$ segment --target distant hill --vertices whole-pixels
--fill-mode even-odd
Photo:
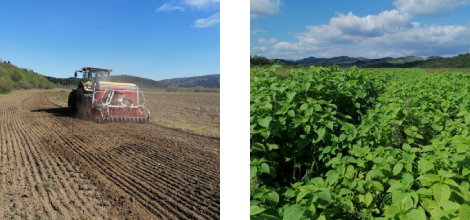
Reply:
[[[207,88],[220,88],[219,79],[220,81],[220,74],[215,74],[217,75],[197,76],[193,77],[177,78],[163,80],[157,81],[145,78],[135,76],[125,75],[111,75],[111,81],[118,82],[133,83],[137,85],[141,88],[148,88],[152,89],[157,88],[166,88],[169,86],[188,87],[192,87],[201,86]],[[69,85],[77,85],[77,83],[81,81],[81,78],[73,78],[75,77],[66,78],[46,77],[51,83],[59,84],[64,86]]]
[[[412,67],[427,68],[470,68],[470,56],[467,52],[467,54],[461,54],[457,56],[445,58],[439,57],[434,56],[425,60],[418,60],[409,62],[401,62],[397,63],[389,62],[382,62],[370,63],[362,65],[361,67],[382,68],[408,68]]]
[[[339,66],[345,66],[350,65],[354,63],[367,61],[369,59],[362,58],[358,58],[346,56],[338,56],[340,57],[326,58],[320,58],[310,57],[302,59],[295,61],[296,63],[305,64],[311,64],[322,63],[326,65],[333,65],[335,64]]]
[[[459,54],[458,56],[445,58],[438,56],[420,57],[414,56],[396,57],[398,58],[388,57],[374,59],[370,59],[362,57],[355,57],[343,56],[328,58],[323,58],[309,57],[297,60],[272,59],[275,63],[279,63],[284,65],[297,66],[313,65],[322,66],[329,66],[336,65],[344,67],[354,66],[370,68],[407,68],[411,67],[434,68],[470,68],[470,54]],[[265,58],[256,56],[251,59],[262,63],[260,65],[270,64],[271,61]],[[251,66],[255,65],[251,62]],[[263,63],[260,61],[266,61]]]
[[[197,76],[193,77],[177,78],[162,80],[158,82],[160,82],[166,86],[190,87],[201,86],[207,88],[220,88],[220,74],[215,74],[213,75]]]
[[[457,56],[448,58],[439,58],[435,59],[427,60],[420,64],[418,67],[429,68],[470,68],[470,53],[465,53],[467,54],[461,54]]]
[[[371,59],[360,57],[338,56],[340,57],[325,58],[321,58],[311,57],[295,60],[274,59],[275,62],[288,65],[304,64],[311,65],[315,65],[317,64],[329,66],[335,65],[342,66],[355,66],[374,65],[380,63],[388,62],[394,64],[418,61],[423,61],[426,59],[421,57],[411,56],[394,58],[390,57],[387,57],[375,59]]]

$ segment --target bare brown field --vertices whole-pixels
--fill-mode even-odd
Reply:
[[[220,137],[220,93],[194,92],[176,92],[154,91],[145,91],[144,95],[147,102],[145,106],[150,109],[152,117],[151,122],[166,127],[180,129],[187,132],[197,134],[213,137]],[[63,91],[55,89],[47,93],[48,100],[61,107],[67,107],[68,94],[70,90],[64,89]]]
[[[59,103],[63,94],[57,90],[32,90],[13,92],[7,95],[0,95],[0,166],[0,219],[220,219],[220,140],[217,138],[188,133],[179,129],[170,129],[159,125],[157,110],[152,110],[152,104],[158,109],[169,109],[161,117],[169,117],[189,114],[186,124],[197,123],[197,118],[206,117],[207,113],[194,113],[194,107],[190,103],[195,102],[199,108],[207,105],[207,112],[219,108],[205,103],[202,97],[185,98],[169,94],[167,101],[155,101],[165,95],[158,92],[145,93],[155,121],[149,124],[100,124],[75,118]],[[188,106],[180,111],[176,111],[178,102],[188,102]]]

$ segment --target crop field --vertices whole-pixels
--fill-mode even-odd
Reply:
[[[418,69],[396,69],[363,71],[354,67],[349,69],[312,67],[307,69],[292,69],[290,74],[283,76],[274,74],[277,66],[251,70],[250,112],[250,219],[407,219],[421,220],[430,219],[470,219],[470,74],[450,72],[431,73]]]
[[[146,96],[153,114],[153,122],[149,124],[100,124],[75,118],[64,108],[59,96],[68,93],[58,90],[29,90],[13,92],[0,97],[0,219],[217,219],[220,215],[220,142],[216,132],[198,126],[215,126],[218,116],[218,107],[212,105],[211,100],[218,103],[218,97],[208,100],[197,98],[171,97],[173,102],[161,100],[162,95],[157,93]],[[161,120],[170,123],[171,117],[182,117],[179,129],[168,128],[159,124]],[[182,100],[188,101],[187,105],[178,110],[177,103]],[[158,113],[160,110],[172,107],[171,113]],[[200,129],[208,132],[198,134],[190,129]],[[195,108],[207,107],[202,113],[195,112]],[[189,120],[198,117],[203,121],[198,125],[196,120]],[[191,102],[201,104],[192,107]]]

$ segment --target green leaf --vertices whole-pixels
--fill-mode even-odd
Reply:
[[[297,196],[296,201],[297,203],[310,192],[308,191],[301,191]]]
[[[411,220],[426,220],[427,218],[425,213],[424,210],[414,209],[413,210],[409,210],[405,215],[406,218],[404,219]]]
[[[315,87],[317,91],[319,91],[325,86],[321,84],[320,84],[316,84]]]
[[[470,206],[466,204],[464,204],[460,206],[459,213],[460,220],[470,220]]]
[[[356,175],[356,171],[354,167],[351,165],[349,165],[346,170],[345,175],[346,178],[350,180],[354,179]]]
[[[279,201],[279,197],[278,193],[277,193],[273,191],[273,192],[268,193],[265,197],[266,200],[271,202],[272,204],[277,205]]]
[[[352,193],[352,191],[348,189],[344,188],[341,188],[340,192],[339,193],[340,196],[346,195]]]
[[[326,175],[326,181],[330,184],[328,185],[332,185],[334,184],[338,181],[339,175],[339,173],[335,170],[330,170]]]
[[[392,193],[392,204],[400,206],[401,204],[401,203],[407,194],[405,193],[401,190],[397,190],[393,192]]]
[[[434,174],[424,174],[417,178],[419,180],[423,180],[431,182],[436,182],[440,180],[440,177],[438,175]]]
[[[375,158],[374,158],[373,162],[376,163],[381,163],[383,159],[381,157],[377,157]]]
[[[398,182],[396,183],[390,187],[387,191],[388,192],[393,192],[397,190],[402,188],[404,186],[400,183]]]
[[[300,110],[303,111],[308,108],[308,104],[306,103],[305,103],[301,105]]]
[[[257,143],[253,143],[253,145],[251,147],[253,150],[260,151],[264,152],[265,150],[265,146],[261,143],[255,142]]]
[[[411,130],[405,129],[404,131],[406,135],[411,136],[413,135],[413,132]]]
[[[402,175],[402,184],[407,185],[412,184],[414,181],[413,175],[411,173],[407,173],[407,172],[403,174]]]
[[[368,208],[369,206],[372,202],[373,201],[373,197],[371,193],[369,191],[365,196],[365,204]]]
[[[305,125],[304,128],[305,133],[308,134],[309,133],[311,129],[310,125]]]
[[[435,167],[434,166],[433,162],[431,162],[423,159],[419,161],[418,162],[418,169],[421,175],[422,174],[423,174],[430,170],[431,170]]]
[[[289,116],[291,117],[295,117],[295,112],[293,110],[289,110],[288,113]]]
[[[275,216],[264,213],[262,213],[259,215],[254,217],[253,220],[278,220],[281,219]]]
[[[424,139],[424,137],[422,135],[418,134],[416,134],[415,137],[419,139]]]
[[[267,145],[269,150],[279,149],[279,146],[276,144],[271,144],[267,143],[266,145]]]
[[[399,163],[396,164],[393,169],[393,175],[395,176],[399,174],[403,168],[403,164],[399,162]]]
[[[433,185],[432,189],[435,200],[439,203],[443,203],[447,201],[450,197],[451,193],[450,187],[448,185],[439,183],[437,183]]]
[[[318,134],[317,142],[323,139],[324,135],[325,135],[326,129],[323,127],[319,129],[317,134]]]
[[[409,194],[402,199],[404,200],[402,200],[400,205],[401,205],[402,210],[408,210],[412,208],[413,206],[413,201],[411,197],[410,195],[409,197]]]
[[[264,211],[266,209],[258,206],[250,206],[250,216],[259,214],[260,213]]]
[[[381,192],[384,191],[384,187],[383,184],[377,181],[373,181],[372,184],[376,189],[377,190]]]
[[[391,206],[387,207],[384,213],[384,216],[390,219],[394,219],[395,216],[401,212],[399,207],[395,205],[393,206]]]
[[[264,173],[268,173],[269,175],[270,172],[269,165],[265,163],[262,163],[261,166],[261,171]]]
[[[465,110],[461,111],[455,116],[460,117],[466,115],[468,112]]]
[[[312,83],[308,82],[306,83],[305,84],[305,89],[304,87],[305,91],[308,91],[309,87],[310,89],[311,84]]]
[[[343,142],[347,137],[347,135],[345,134],[341,134],[339,137],[339,142]]]
[[[402,145],[402,149],[406,151],[410,151],[411,147],[410,145],[405,143],[405,144]]]
[[[294,197],[295,195],[295,191],[291,188],[289,188],[284,194],[285,197],[290,198]]]
[[[284,215],[283,220],[300,220],[300,219],[305,211],[304,208],[303,210],[299,204],[295,204],[288,207],[284,210]]]
[[[256,176],[257,170],[258,169],[254,166],[250,168],[250,176],[251,178],[255,176]]]
[[[315,197],[316,196],[320,199],[324,201],[317,200],[319,201],[316,202],[326,202],[326,203],[322,205],[327,205],[331,203],[332,203],[331,193],[329,191],[325,190],[321,190],[321,191],[315,193]]]
[[[285,95],[287,96],[287,101],[290,102],[291,102],[294,97],[296,94],[295,92],[289,92]]]
[[[416,191],[420,196],[432,196],[433,194],[433,192],[429,189],[424,188],[420,188],[420,189]]]
[[[464,167],[462,171],[462,175],[465,176],[469,174],[470,174],[470,169],[469,169],[465,167]]]
[[[328,128],[333,131],[334,129],[333,121],[332,123],[331,121],[327,123],[326,126]]]
[[[272,110],[272,104],[270,103],[266,103],[264,107],[265,108],[271,110]]]
[[[270,116],[269,116],[262,118],[258,118],[257,120],[259,125],[264,126],[262,127],[268,128],[270,123],[272,119],[272,117]]]
[[[439,206],[436,201],[430,199],[422,198],[421,203],[421,204],[426,211],[430,212],[434,210],[439,208]]]

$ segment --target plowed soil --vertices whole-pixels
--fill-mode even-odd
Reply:
[[[220,210],[220,140],[217,138],[194,134],[175,129],[166,128],[154,123],[146,124],[98,124],[73,117],[66,109],[49,101],[47,97],[48,91],[39,90],[17,91],[7,95],[0,95],[0,219],[218,219]]]

